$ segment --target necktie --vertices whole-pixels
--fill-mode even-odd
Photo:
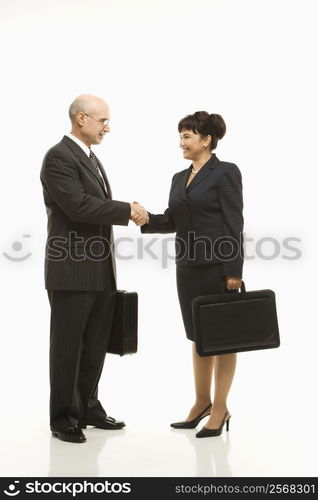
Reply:
[[[98,163],[96,156],[93,152],[94,151],[90,150],[90,160],[92,165],[100,177],[104,186],[105,191],[107,194],[107,189],[102,175],[99,168]]]
[[[100,175],[100,173],[98,165],[97,159],[95,155],[91,149],[90,151],[90,160],[92,165],[98,174]]]

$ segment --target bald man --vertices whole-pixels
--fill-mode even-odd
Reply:
[[[70,133],[65,135],[61,142],[51,148],[45,155],[40,175],[48,219],[48,235],[45,260],[45,283],[51,308],[50,339],[50,427],[53,435],[64,441],[82,443],[87,440],[82,430],[90,425],[103,429],[122,429],[126,424],[108,416],[98,398],[98,387],[110,336],[114,307],[116,284],[115,260],[112,251],[113,238],[112,225],[128,225],[130,219],[141,218],[147,221],[148,213],[138,204],[113,200],[110,185],[103,166],[91,149],[92,145],[100,144],[109,130],[110,111],[108,106],[102,99],[89,95],[81,95],[70,104],[69,113],[72,126]]]

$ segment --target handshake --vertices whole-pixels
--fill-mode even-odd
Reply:
[[[149,215],[145,208],[142,206],[137,202],[134,202],[130,204],[131,208],[131,212],[130,219],[138,226],[143,226],[143,225],[148,223],[149,221]]]

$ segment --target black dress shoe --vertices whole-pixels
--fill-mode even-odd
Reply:
[[[229,429],[229,421],[231,417],[228,412],[226,412],[223,420],[219,428],[215,429],[210,429],[203,427],[196,435],[197,438],[200,438],[217,436],[221,435],[223,428],[223,427],[226,422],[226,431],[230,430]]]
[[[117,421],[116,419],[109,416],[105,416],[107,417],[94,417],[86,419],[84,419],[80,421],[79,426],[81,429],[86,429],[88,425],[96,427],[101,429],[114,430],[123,428],[126,424],[122,421]]]
[[[172,428],[181,429],[191,429],[196,427],[201,420],[210,414],[211,413],[205,413],[212,408],[212,404],[209,404],[208,407],[203,410],[197,417],[192,420],[188,421],[183,421],[177,422],[170,424]]]
[[[71,442],[76,443],[82,443],[86,442],[86,438],[81,429],[77,426],[72,426],[67,428],[60,431],[54,430],[52,430],[52,435],[58,438],[63,441]]]

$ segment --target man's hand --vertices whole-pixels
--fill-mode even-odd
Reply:
[[[138,202],[134,202],[130,204],[131,208],[131,214],[130,219],[134,221],[136,225],[141,226],[149,222],[149,217],[148,213],[143,206],[141,206]]]
[[[242,279],[231,276],[226,276],[226,285],[228,290],[233,290],[238,289],[241,287],[242,283]]]

